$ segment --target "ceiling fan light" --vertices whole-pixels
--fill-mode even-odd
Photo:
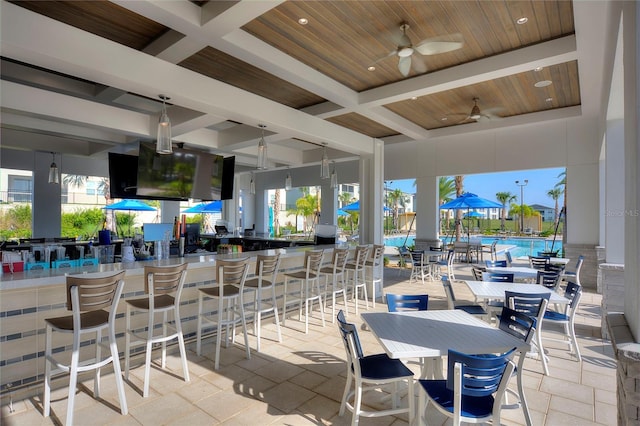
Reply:
[[[163,103],[162,112],[160,116],[157,129],[156,152],[160,154],[172,154],[171,129],[171,123],[166,110],[166,100],[171,99],[164,95],[159,95],[159,97]]]
[[[412,55],[414,51],[413,48],[409,47],[403,47],[398,50],[397,55],[402,58],[403,57],[408,57]]]
[[[55,162],[55,155],[52,151],[52,162],[50,166],[48,178],[48,183],[51,184],[59,184],[59,170]]]

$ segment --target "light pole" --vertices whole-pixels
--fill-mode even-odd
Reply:
[[[523,193],[524,187],[528,184],[528,180],[526,179],[522,182],[518,180],[514,182],[520,187],[520,234],[522,234],[524,230],[524,213],[523,208],[524,204]]]

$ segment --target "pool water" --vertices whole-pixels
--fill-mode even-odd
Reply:
[[[552,241],[540,238],[507,238],[481,237],[482,244],[490,245],[494,240],[498,239],[498,245],[511,245],[516,247],[510,251],[513,257],[533,255],[536,256],[539,251],[551,250]],[[404,245],[409,246],[414,245],[415,236],[411,235],[407,239],[406,235],[395,237],[385,237],[385,245],[388,246],[400,247]],[[562,240],[556,240],[553,246],[554,251],[562,250]],[[447,243],[451,240],[447,237],[446,241]],[[445,237],[441,239],[445,242]]]

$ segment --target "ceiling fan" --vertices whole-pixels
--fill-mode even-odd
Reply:
[[[464,119],[458,122],[458,124],[470,121],[476,122],[482,119],[491,119],[502,118],[493,113],[502,110],[502,108],[493,108],[485,110],[481,110],[478,104],[479,98],[474,96],[473,100],[474,104],[469,114],[457,114],[460,115],[467,115]]]
[[[406,77],[409,73],[412,65],[412,56],[416,53],[423,55],[432,55],[444,53],[460,49],[464,44],[462,34],[458,33],[434,37],[425,39],[414,45],[406,33],[410,25],[404,22],[399,26],[402,33],[398,41],[396,49],[388,54],[385,58],[394,55],[398,56],[398,68],[402,75]],[[414,68],[420,72],[425,72],[426,68],[421,61],[414,61]]]

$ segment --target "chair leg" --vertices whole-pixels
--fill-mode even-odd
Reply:
[[[100,388],[101,368],[99,367],[94,370],[94,398],[100,398]],[[102,336],[101,329],[96,330],[96,345],[95,358],[96,362],[100,362],[101,358],[101,344]]]
[[[127,304],[126,312],[125,317],[125,370],[124,374],[125,380],[129,380],[130,360],[131,333],[131,323],[130,319],[131,313],[131,308],[129,304]]]
[[[359,424],[359,414],[361,410],[362,396],[362,384],[357,381],[356,379],[354,403],[353,407],[352,420],[351,424],[354,426]]]
[[[286,318],[287,305],[286,302],[287,297],[288,279],[289,278],[285,277],[284,287],[283,298],[283,306],[282,321],[282,325],[285,326]]]
[[[115,334],[115,325],[110,323],[109,332],[109,342],[115,378],[116,382],[116,386],[120,403],[121,409],[121,415],[128,415],[128,408],[126,400],[124,385],[120,366],[118,349]]]
[[[224,304],[221,298],[220,300],[218,314],[217,330],[216,341],[215,355],[214,364],[214,369],[217,370],[219,369],[220,349],[222,341],[222,319],[224,314],[223,309]]]
[[[279,344],[280,343],[282,343],[282,339],[281,330],[278,313],[277,303],[275,289],[275,284],[273,284],[271,288],[272,294],[272,305],[274,313],[274,317],[276,325],[277,335]]]
[[[567,323],[566,326],[568,332],[567,335],[569,336],[570,342],[570,349],[572,349],[575,353],[578,362],[581,362],[581,355],[576,336],[575,331],[574,323],[573,320],[569,322],[571,323]]]
[[[44,417],[48,417],[50,414],[50,405],[51,383],[51,362],[50,358],[52,355],[52,330],[51,326],[47,323],[46,327],[45,342],[45,370],[43,406],[43,413]]]
[[[196,352],[199,357],[201,354],[201,347],[202,329],[202,325],[203,305],[203,296],[201,292],[199,292],[198,305],[197,321],[196,342]]]
[[[535,332],[535,336],[538,348],[540,358],[541,357],[542,362],[544,375],[549,376],[548,362],[547,358],[544,352],[544,350],[542,344],[542,337],[541,330],[536,329]]]
[[[346,408],[347,400],[348,397],[350,392],[352,381],[353,383],[353,376],[351,371],[349,368],[347,375],[345,386],[339,412],[339,416],[343,416]]]
[[[73,347],[69,371],[70,375],[69,382],[68,395],[67,412],[66,425],[73,425],[73,421],[75,397],[77,383],[80,345],[80,337],[79,333],[74,333],[73,342]]]
[[[182,363],[183,373],[185,382],[189,382],[190,380],[185,343],[181,325],[179,309],[176,305],[176,309],[174,311],[174,318],[179,347]],[[177,300],[176,303],[180,303]]]
[[[161,350],[162,348],[161,357],[161,368],[164,369],[166,368],[166,340],[161,341]],[[162,336],[164,339],[167,335],[167,312],[166,309],[163,313],[162,332]]]
[[[149,320],[148,325],[146,345],[145,362],[145,369],[143,391],[143,397],[148,397],[149,392],[150,370],[151,359],[153,346],[152,338],[153,340],[154,322],[154,315],[149,311]]]
[[[240,306],[240,311],[241,321],[243,329],[244,339],[246,351],[246,355],[247,359],[251,359],[250,349],[247,330],[245,314],[243,300],[240,294],[237,299],[237,302]],[[235,317],[234,320],[235,322]]]

